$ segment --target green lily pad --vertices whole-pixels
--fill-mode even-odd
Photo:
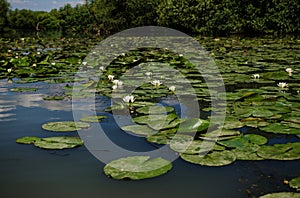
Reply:
[[[222,140],[231,139],[240,135],[241,133],[239,131],[224,129],[218,129],[216,130],[215,130],[211,132],[209,132],[205,134],[202,134],[198,137],[205,140],[217,140],[221,141]]]
[[[18,138],[16,141],[16,143],[25,144],[32,144],[37,141],[41,139],[37,137],[32,137],[28,136],[26,137]]]
[[[173,107],[165,106],[144,106],[146,107],[141,107],[137,109],[136,108],[136,112],[140,113],[141,114],[164,114],[169,113],[175,110],[174,109]]]
[[[297,189],[298,192],[300,189],[300,177],[296,177],[298,178],[293,178],[293,179],[289,181],[289,185],[292,189],[293,188]]]
[[[133,118],[133,121],[140,124],[146,124],[151,128],[155,130],[162,130],[164,129],[176,127],[180,122],[181,121],[177,119],[176,123],[174,120],[178,117],[177,114],[173,113],[165,115],[148,115],[140,116]]]
[[[206,144],[202,141],[200,140],[196,140],[192,141],[194,137],[190,137],[190,139],[184,140],[183,139],[172,141],[170,143],[170,148],[175,151],[179,153],[192,154],[197,154],[207,152],[212,150],[216,150],[220,151],[225,150],[225,147],[215,144],[211,149],[211,144]]]
[[[218,141],[218,143],[229,148],[234,148],[247,147],[251,147],[253,144],[260,145],[266,144],[268,140],[266,137],[260,135],[252,134],[248,134],[240,136],[227,140]]]
[[[45,149],[63,149],[72,148],[83,145],[83,141],[78,137],[73,137],[61,136],[59,137],[54,137],[42,138],[34,142],[34,145],[37,147]]]
[[[58,132],[70,132],[87,128],[88,128],[91,126],[87,123],[81,122],[63,121],[61,122],[49,122],[45,124],[42,125],[42,128],[49,131]]]
[[[181,123],[178,129],[178,132],[182,133],[186,133],[193,132],[201,131],[205,130],[209,128],[210,122],[206,120],[204,120],[197,118],[190,118],[192,119],[188,119]]]
[[[253,144],[251,145],[242,147],[238,147],[235,149],[231,150],[235,155],[238,160],[263,160],[265,159],[257,155],[257,151],[260,147],[259,145]]]
[[[265,127],[259,127],[260,130],[267,132],[269,132],[281,134],[291,134],[300,135],[300,130],[296,128],[293,128],[285,124],[279,123],[271,123],[271,124]]]
[[[288,192],[281,192],[277,193],[272,193],[261,196],[258,198],[298,198],[300,197],[300,193]]]
[[[180,155],[183,160],[196,164],[202,165],[205,166],[222,166],[227,165],[233,163],[236,159],[235,155],[231,151],[225,150],[223,151],[214,151],[205,155],[201,155],[201,154],[196,155],[182,154]]]
[[[47,96],[42,99],[46,100],[62,100],[66,97],[62,96]]]
[[[146,125],[127,125],[129,126],[125,126],[121,127],[122,130],[131,132],[135,134],[140,135],[148,136],[153,135],[157,133],[157,131],[150,128]]]
[[[131,157],[121,158],[111,162],[104,167],[104,173],[109,176],[115,179],[128,179],[137,180],[156,177],[166,173],[172,168],[172,163],[162,158],[158,158],[152,159],[151,160],[149,156],[135,156]]]
[[[10,89],[10,91],[15,92],[33,92],[37,91],[37,88],[24,87],[20,87],[18,88],[14,88]]]
[[[267,126],[271,123],[269,123],[265,121],[263,120],[265,119],[260,118],[256,118],[251,117],[247,118],[241,119],[241,123],[242,122],[247,126],[256,128],[261,127]]]
[[[300,159],[300,142],[294,142],[296,143],[278,144],[270,145],[266,146],[262,146],[258,149],[257,154],[261,157],[266,158],[264,159],[283,160],[295,160]]]
[[[85,122],[90,122],[95,123],[99,122],[103,119],[107,118],[107,116],[86,116],[88,117],[84,117],[80,119],[80,121]]]

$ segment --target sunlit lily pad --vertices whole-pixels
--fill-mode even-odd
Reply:
[[[207,140],[220,140],[218,141],[222,140],[231,139],[240,135],[241,133],[239,131],[224,129],[220,130],[222,129],[218,129],[210,132],[205,133],[207,134],[201,134],[201,136],[199,136],[199,138]]]
[[[182,154],[180,155],[183,160],[196,164],[202,165],[205,166],[222,166],[227,165],[233,163],[236,159],[235,155],[231,151],[225,150],[223,151],[214,151],[205,155],[195,154],[197,155]]]
[[[122,130],[131,132],[135,134],[140,135],[148,136],[153,135],[157,133],[157,131],[150,128],[146,125],[127,125],[129,126],[125,126],[121,127]]]
[[[300,159],[300,142],[294,142],[296,143],[278,144],[261,146],[257,153],[260,157],[262,157],[266,159],[281,160],[295,160]]]
[[[18,88],[14,88],[10,89],[10,91],[15,92],[33,92],[37,91],[37,88],[25,87],[20,87]]]
[[[16,143],[25,144],[32,144],[37,141],[41,139],[37,137],[31,137],[27,136],[27,137],[18,138],[16,141]]]
[[[86,116],[88,117],[84,117],[80,119],[80,121],[85,122],[90,122],[95,123],[99,122],[103,119],[107,118],[107,116]]]
[[[45,124],[42,125],[42,128],[49,131],[60,132],[70,132],[87,128],[88,128],[91,126],[87,123],[81,122],[63,121],[61,122],[49,122]]]
[[[108,163],[104,168],[104,173],[109,176],[115,179],[128,179],[137,180],[156,177],[166,173],[172,168],[172,166],[171,162],[161,158],[150,159],[150,157],[148,156],[135,156],[131,157],[121,158]]]
[[[183,133],[185,133],[201,131],[205,130],[209,128],[210,123],[209,121],[197,118],[190,118],[192,119],[188,119],[181,123],[178,129],[178,132]]]
[[[169,113],[175,110],[174,109],[173,107],[165,106],[147,106],[143,107],[136,109],[137,112],[141,114],[164,114]]]
[[[300,177],[296,177],[298,178],[293,178],[293,179],[289,181],[289,185],[292,189],[293,188],[297,189],[298,192],[300,189]]]
[[[259,127],[260,130],[267,132],[269,132],[281,134],[291,134],[300,135],[300,130],[296,128],[293,128],[285,124],[279,123],[273,123],[265,127]]]
[[[260,135],[252,134],[247,134],[245,135],[239,136],[228,140],[224,140],[217,142],[220,144],[227,147],[232,148],[249,147],[250,147],[254,144],[261,145],[266,144],[268,140],[266,137]]]
[[[42,138],[34,142],[34,145],[37,147],[45,149],[63,149],[72,148],[83,145],[83,141],[78,137],[70,137],[62,136],[60,137],[54,137]]]
[[[272,193],[261,196],[258,198],[298,198],[300,197],[300,193],[288,192],[281,192],[277,193]]]
[[[66,97],[62,96],[47,96],[42,99],[46,100],[62,100]]]
[[[225,150],[225,147],[215,144],[213,145],[212,143],[208,144],[205,144],[207,143],[200,140],[196,140],[192,141],[193,139],[191,136],[190,139],[185,140],[181,139],[173,141],[170,142],[170,148],[175,151],[179,153],[192,154],[197,154],[207,152],[212,150],[216,150],[220,151]]]

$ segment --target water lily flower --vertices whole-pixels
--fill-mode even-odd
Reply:
[[[253,74],[253,78],[255,79],[259,79],[260,77],[260,75],[258,74]]]
[[[183,54],[179,54],[179,57],[183,57]]]
[[[144,74],[148,77],[150,77],[154,74],[151,72],[147,72]]]
[[[288,72],[288,75],[291,76],[292,76],[292,72],[293,72],[292,68],[286,68],[286,72]]]
[[[125,53],[121,53],[121,56],[125,56]]]
[[[115,90],[119,87],[117,85],[113,85],[112,88],[114,90]]]
[[[24,38],[20,38],[21,41],[24,41],[26,39]]]
[[[163,83],[159,80],[155,80],[150,83],[156,87],[158,87]]]
[[[122,86],[123,84],[123,82],[119,80],[115,80],[111,81],[114,82],[112,83],[118,86]]]
[[[124,97],[123,100],[124,102],[129,103],[133,103],[135,101],[135,97],[132,95],[128,95]]]
[[[38,50],[37,54],[40,55],[40,52]]]
[[[171,86],[170,88],[169,86],[169,90],[173,92],[175,92],[176,88],[175,86]]]
[[[57,63],[54,62],[50,64],[54,65],[53,66]]]
[[[37,65],[35,62],[32,66],[32,67],[36,67]]]
[[[108,79],[112,81],[113,81],[114,77],[113,75],[108,75]]]
[[[82,62],[83,66],[86,66],[87,64],[87,62]]]
[[[102,71],[104,71],[104,67],[102,66],[101,66],[98,68]]]
[[[288,84],[284,82],[280,82],[277,84],[279,88],[287,88],[288,86]]]
[[[12,72],[12,68],[10,68],[6,70],[8,71],[6,72],[11,73]]]

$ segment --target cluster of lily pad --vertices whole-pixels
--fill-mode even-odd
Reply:
[[[76,136],[61,136],[47,137],[43,138],[30,136],[26,136],[17,139],[16,142],[22,144],[32,144],[37,147],[39,148],[48,149],[67,149],[76,147],[80,146],[84,144],[80,137]],[[42,125],[42,128],[47,131],[56,132],[58,133],[75,132],[75,131],[89,128],[90,126],[89,122],[98,122],[102,119],[106,118],[106,116],[86,116],[88,117],[83,117],[80,122],[67,121],[51,122],[46,123]]]

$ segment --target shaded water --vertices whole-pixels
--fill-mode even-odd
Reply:
[[[75,198],[90,197],[108,197],[112,198],[123,197],[143,197],[147,198],[160,197],[196,197],[215,198],[226,197],[254,197],[271,192],[292,191],[289,187],[283,183],[284,179],[288,180],[300,175],[300,160],[292,161],[237,161],[231,165],[220,167],[204,167],[188,163],[180,159],[174,160],[172,170],[166,174],[156,178],[137,181],[118,181],[111,179],[104,175],[103,170],[104,164],[93,157],[84,146],[73,149],[58,151],[52,151],[35,148],[31,145],[22,145],[15,143],[16,138],[27,136],[34,136],[43,137],[57,135],[51,132],[46,132],[41,128],[41,124],[51,121],[73,120],[71,105],[71,101],[46,101],[42,99],[45,95],[57,91],[60,84],[55,85],[43,83],[25,84],[31,87],[38,87],[40,91],[27,93],[9,92],[10,88],[25,85],[11,84],[3,80],[0,83],[0,104],[1,108],[0,115],[0,191],[1,197],[9,198],[22,197],[71,197]],[[143,138],[132,136],[123,132],[116,126],[111,117],[102,124],[111,129],[111,139],[122,146],[132,150],[153,150],[152,146]],[[99,109],[103,109],[110,104],[103,100],[98,103]]]

